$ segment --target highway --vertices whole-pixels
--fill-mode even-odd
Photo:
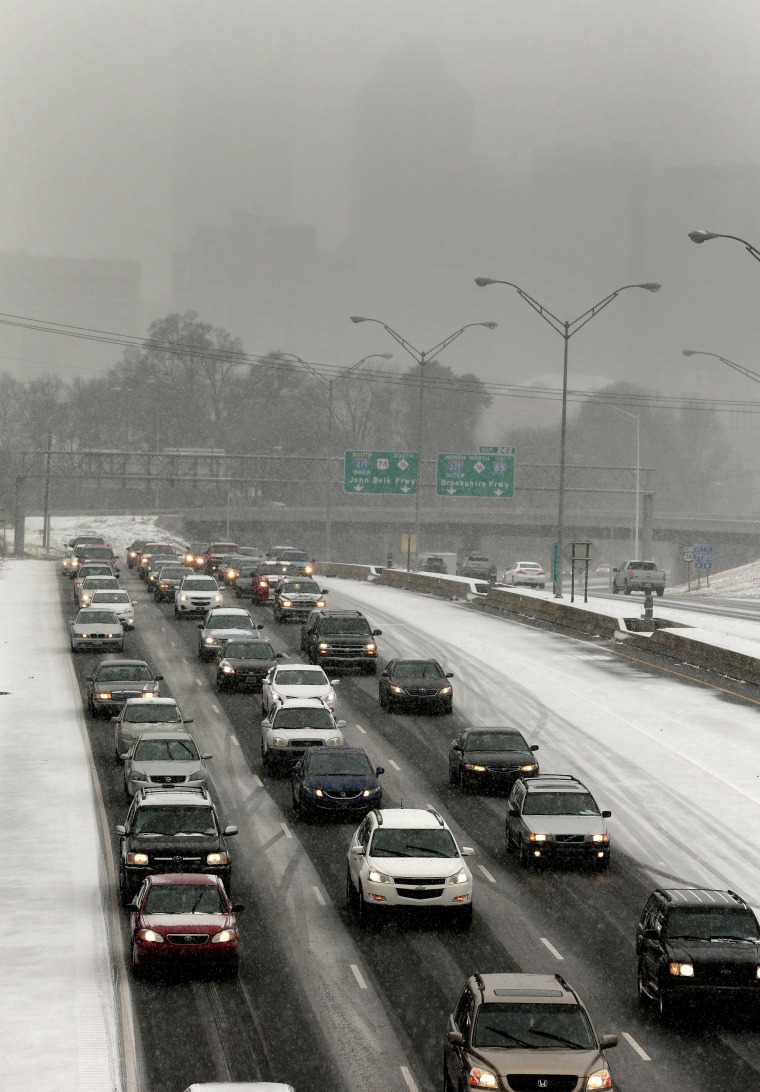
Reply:
[[[137,577],[124,571],[121,579],[136,601],[138,629],[127,637],[124,655],[144,657],[166,677],[164,687],[195,720],[191,728],[201,750],[213,752],[211,790],[225,822],[238,824],[240,834],[232,840],[234,900],[246,904],[240,922],[245,947],[239,981],[181,980],[131,983],[145,1092],[181,1092],[192,1080],[288,1080],[298,1092],[320,1089],[419,1092],[442,1088],[441,1060],[446,1021],[467,976],[474,971],[515,970],[561,973],[581,992],[599,1033],[617,1032],[621,1043],[609,1055],[619,1088],[628,1092],[717,1092],[760,1086],[760,1038],[756,1013],[699,1012],[673,1029],[661,1027],[653,1013],[640,1008],[636,997],[635,926],[653,882],[649,850],[660,858],[663,846],[614,846],[609,873],[601,875],[567,867],[525,873],[504,851],[504,798],[463,794],[448,785],[446,758],[449,742],[465,722],[459,706],[452,717],[390,716],[379,709],[375,679],[346,675],[340,681],[338,715],[347,718],[346,741],[365,747],[373,762],[382,765],[385,806],[433,804],[445,815],[461,843],[474,846],[475,921],[467,935],[442,929],[434,919],[394,919],[366,934],[345,911],[345,856],[353,824],[299,823],[291,812],[289,781],[268,779],[261,770],[259,696],[215,693],[213,666],[196,662],[197,629],[191,621],[174,621],[170,605],[155,606]],[[501,703],[541,748],[541,761],[554,753],[556,727],[540,691],[516,672],[505,692],[503,672],[481,665],[482,692],[490,692],[487,707],[466,689],[469,711],[479,723],[484,709]],[[456,632],[443,634],[439,643],[415,624],[414,597],[406,614],[374,608],[370,620],[384,630],[379,643],[384,656],[456,651]],[[88,720],[89,736],[111,828],[123,820],[126,806],[110,721]],[[268,608],[252,607],[276,649],[299,661],[298,626],[276,626]],[[673,861],[686,876],[665,872],[666,882],[694,882],[701,847],[673,842]],[[632,764],[619,766],[604,806],[628,808],[624,783],[642,775]],[[595,754],[581,724],[568,719],[563,728],[581,760]],[[525,628],[508,620],[487,620],[503,634],[504,647],[524,639]],[[330,603],[335,607],[356,605],[334,580]],[[83,655],[73,658],[80,684],[97,657]],[[69,580],[63,580],[61,598],[66,617],[74,613]],[[556,636],[558,654],[578,642]],[[613,681],[618,664],[607,665],[598,665]],[[635,670],[645,681],[650,668],[640,665]],[[598,650],[588,644],[581,654],[594,657]],[[684,680],[683,694],[697,692]],[[126,957],[126,930],[119,939]],[[554,685],[547,670],[543,685]]]

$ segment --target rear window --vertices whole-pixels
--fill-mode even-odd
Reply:
[[[650,571],[656,571],[656,563],[649,561],[631,561],[627,567],[631,569]]]

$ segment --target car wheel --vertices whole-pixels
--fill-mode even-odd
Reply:
[[[384,710],[387,709],[387,699],[385,694],[381,687],[379,688],[378,695],[378,699],[380,708]]]
[[[362,888],[360,886],[357,893],[358,905],[358,919],[360,924],[365,928],[369,928],[374,924],[376,917],[374,909],[364,900]]]
[[[70,643],[70,651],[73,653],[77,653],[78,651],[73,642],[72,640]]]
[[[471,927],[473,919],[473,906],[470,902],[464,908],[454,911],[454,926],[457,931],[466,931]]]
[[[125,876],[122,868],[120,868],[119,875],[119,893],[122,904],[126,907],[131,902],[132,896]]]
[[[273,776],[273,767],[271,758],[268,751],[267,751],[262,748],[262,763],[264,771],[269,776]]]
[[[658,597],[662,597],[664,594],[664,589],[660,588],[655,590]]]
[[[450,764],[449,769],[448,781],[451,786],[461,786],[461,771],[458,766],[456,767]]]
[[[145,970],[138,961],[137,956],[137,945],[133,942],[131,946],[131,967],[133,976],[138,979],[145,977]]]
[[[508,825],[506,828],[506,835],[505,839],[506,845],[506,854],[509,856],[513,855],[515,851],[515,847],[511,837],[510,831]]]
[[[174,610],[174,615],[175,619],[180,619],[181,617],[181,613],[175,605]]]
[[[619,594],[619,590],[620,590],[614,582],[613,583],[612,588],[612,592],[614,595]]]
[[[630,596],[631,594],[632,589],[628,585],[624,585],[624,594]]]
[[[639,964],[637,975],[637,992],[638,1000],[641,1005],[647,1005],[650,999],[645,989],[644,980],[643,969],[641,964]]]
[[[674,1002],[670,995],[670,991],[659,986],[657,1002],[658,1014],[660,1019],[663,1024],[668,1024],[673,1020],[675,1006]]]
[[[445,1057],[444,1056],[443,1075],[443,1088],[444,1092],[455,1092],[454,1086],[449,1075]]]
[[[521,837],[517,843],[517,847],[519,856],[519,862],[522,868],[529,868],[531,864],[531,858],[529,854],[529,850],[523,843],[523,842]]]

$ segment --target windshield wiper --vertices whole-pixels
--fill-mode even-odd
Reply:
[[[426,846],[422,846],[410,843],[406,843],[410,849],[423,851],[425,856],[430,856],[441,857],[451,859],[451,854],[447,852],[436,850]],[[411,856],[411,854],[407,854],[407,856]]]
[[[709,938],[711,941],[716,940],[728,940],[746,942],[757,943],[758,937],[749,937],[726,934],[727,935],[714,935]]]
[[[174,834],[174,837],[180,837],[203,836],[209,836],[215,832],[209,832],[183,831],[179,831]]]
[[[550,1039],[574,1049],[585,1050],[590,1048],[590,1047],[551,1033],[533,1029],[532,1028],[530,1034],[540,1037]]]
[[[666,936],[665,940],[698,940],[703,941],[711,939],[702,935],[684,933],[680,934],[670,934]]]
[[[516,1044],[521,1047],[529,1049],[539,1049],[503,1030],[486,1024],[484,1030],[489,1031]],[[482,1044],[478,1043],[474,1045],[480,1046]]]

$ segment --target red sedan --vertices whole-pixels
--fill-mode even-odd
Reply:
[[[135,976],[150,968],[213,968],[230,977],[237,976],[239,961],[239,935],[234,913],[243,909],[242,905],[230,903],[221,879],[215,875],[174,873],[148,876],[129,908],[132,966]]]
[[[284,577],[291,576],[295,577],[302,575],[300,567],[293,563],[273,561],[264,561],[256,568],[252,574],[253,599],[262,602],[266,602],[273,598],[274,590]]]

